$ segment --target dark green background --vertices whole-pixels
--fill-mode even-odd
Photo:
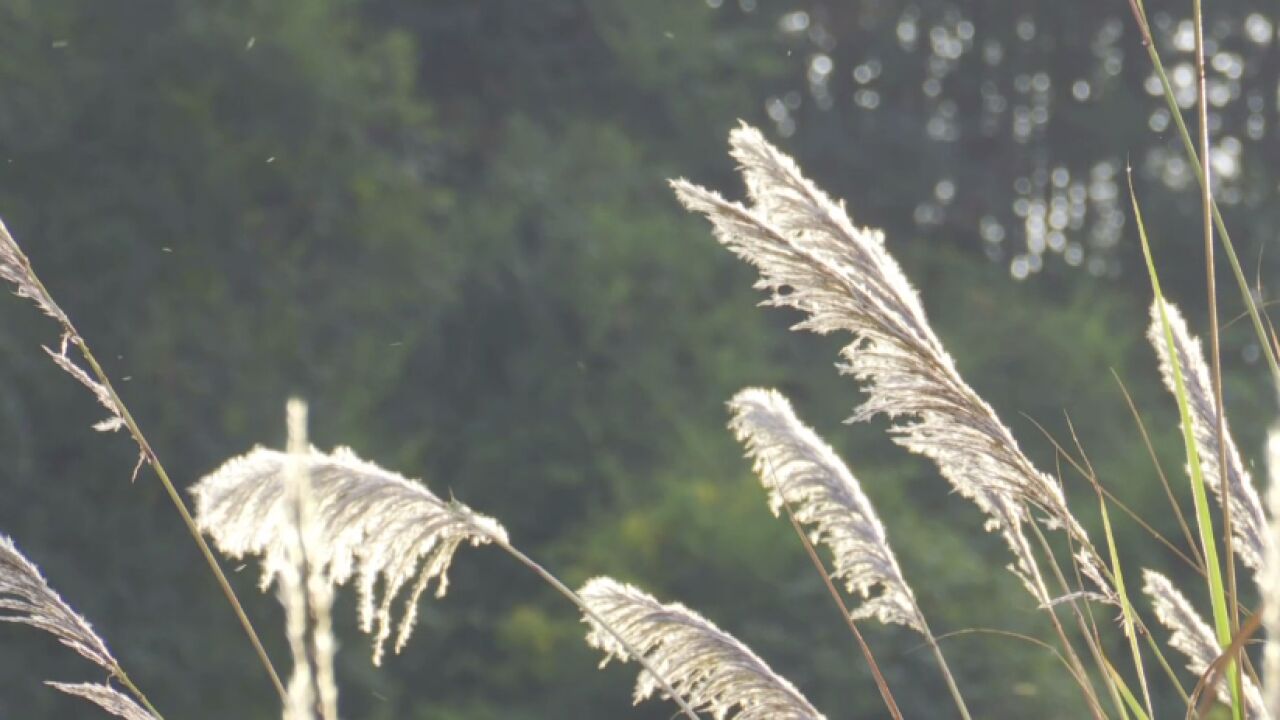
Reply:
[[[739,118],[760,126],[863,223],[882,227],[961,369],[1046,471],[1055,469],[1052,447],[1031,420],[1064,440],[1068,413],[1103,480],[1165,534],[1179,532],[1111,371],[1133,389],[1171,478],[1181,480],[1176,416],[1143,338],[1149,292],[1126,203],[1122,166],[1132,160],[1168,292],[1203,329],[1203,270],[1194,188],[1146,84],[1149,68],[1124,0],[1009,2],[739,0],[0,0],[0,214],[106,365],[158,452],[183,487],[254,443],[281,444],[284,399],[296,393],[311,401],[313,439],[324,448],[341,443],[502,520],[516,543],[572,584],[606,573],[694,607],[753,647],[834,719],[884,714],[864,663],[787,524],[774,519],[728,431],[723,403],[744,385],[776,385],[848,460],[875,504],[935,631],[995,628],[1048,638],[1049,624],[1008,572],[1005,548],[934,470],[887,440],[883,424],[842,426],[860,393],[832,367],[843,339],[788,333],[796,315],[757,308],[752,273],[715,245],[704,222],[679,210],[664,181],[679,175],[740,196],[724,139]],[[135,451],[127,439],[91,431],[102,412],[38,350],[57,330],[20,300],[0,302],[0,524],[100,631],[168,718],[266,718],[279,715],[275,698],[210,575],[150,472],[129,484]],[[343,716],[354,718],[669,718],[674,708],[658,701],[629,709],[634,666],[597,671],[574,610],[498,550],[463,548],[444,601],[425,601],[413,643],[375,670],[346,590],[337,605]],[[1276,45],[1267,2],[1209,2],[1207,12],[1221,105],[1214,108],[1226,217],[1251,274],[1274,276],[1275,177]],[[943,643],[976,716],[1080,718],[1081,698],[1052,655],[1009,637],[966,633]],[[40,685],[44,679],[95,679],[87,665],[30,628],[0,626],[0,718],[92,717],[93,711]],[[908,718],[947,717],[950,700],[917,636],[868,625],[866,633]],[[1228,406],[1241,447],[1252,458],[1275,411],[1245,322],[1224,331]],[[288,667],[277,602],[256,592],[257,568],[227,565],[282,671]],[[1087,200],[1058,247],[1042,247],[1022,216],[1080,188]],[[1131,522],[1116,520],[1127,563],[1166,569],[1191,585],[1186,570]],[[1175,42],[1190,3],[1150,2],[1169,65],[1188,61]],[[1064,475],[1069,496],[1092,526],[1097,503],[1077,476]],[[1240,312],[1238,292],[1223,274],[1223,320]],[[1183,713],[1158,686],[1162,715]]]

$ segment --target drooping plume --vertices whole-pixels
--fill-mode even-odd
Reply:
[[[1189,331],[1182,315],[1176,306],[1166,302],[1165,309],[1187,397],[1192,426],[1203,479],[1219,501],[1223,502],[1222,469],[1219,463],[1218,419],[1214,389],[1200,343]],[[1267,524],[1260,499],[1224,419],[1227,479],[1230,491],[1230,504],[1235,553],[1245,565],[1254,570],[1256,578],[1269,542],[1266,530]],[[1172,364],[1158,305],[1153,302],[1148,337],[1158,356],[1161,376],[1170,392],[1176,393]]]
[[[753,388],[740,391],[729,404],[733,416],[729,426],[745,446],[769,498],[770,507],[776,516],[788,505],[799,522],[813,528],[814,541],[830,548],[834,559],[833,577],[843,580],[848,591],[865,599],[850,615],[854,619],[873,617],[885,623],[898,623],[926,634],[926,625],[887,540],[882,523],[853,475],[832,449],[796,417],[788,400],[777,391]],[[872,597],[877,586],[881,592]]]
[[[135,701],[124,694],[104,684],[92,683],[71,683],[47,682],[46,684],[64,693],[82,698],[97,705],[105,711],[125,720],[156,720],[155,716],[139,706]]]
[[[20,623],[45,631],[88,660],[111,673],[119,665],[103,641],[84,618],[77,613],[49,586],[37,567],[21,554],[9,537],[0,536],[0,621]]]
[[[1151,599],[1157,619],[1172,633],[1167,644],[1188,658],[1187,668],[1197,676],[1202,675],[1218,657],[1222,651],[1213,630],[1196,612],[1187,600],[1164,575],[1148,569],[1144,571],[1144,591]],[[1262,697],[1257,687],[1248,676],[1242,678],[1249,718],[1264,718]],[[1225,673],[1221,673],[1213,689],[1222,703],[1231,704],[1231,694]]]
[[[695,711],[707,712],[719,720],[821,720],[822,716],[791,683],[776,674],[745,645],[704,618],[678,603],[662,604],[640,589],[600,576],[587,582],[579,592],[581,599],[648,662]],[[606,653],[605,662],[614,657],[624,662],[634,659],[611,632],[588,616],[588,644]],[[652,696],[660,688],[649,671],[641,672],[634,694],[637,703]]]
[[[94,393],[95,399],[111,413],[108,418],[94,425],[95,429],[102,431],[115,431],[124,425],[122,410],[104,386],[92,378],[67,355],[68,344],[74,331],[69,319],[48,293],[32,270],[30,262],[0,220],[0,279],[11,284],[18,296],[31,299],[43,312],[56,320],[62,326],[63,338],[60,351],[56,352],[48,348],[44,348],[56,365]]]
[[[76,612],[50,587],[38,568],[21,553],[10,538],[0,535],[0,621],[28,625],[50,634],[60,642],[114,677],[124,678],[123,671],[105,643],[82,616]],[[58,690],[90,700],[104,709],[128,720],[155,720],[154,716],[131,698],[103,684],[80,684],[48,683]]]
[[[1050,525],[1064,528],[1081,546],[1093,547],[1070,511],[1058,482],[1034,467],[990,406],[965,383],[927,321],[917,294],[886,249],[880,231],[855,227],[842,207],[802,176],[794,162],[766,142],[757,130],[744,126],[731,133],[732,156],[739,162],[753,207],[746,207],[681,179],[671,183],[684,206],[709,217],[719,241],[761,271],[757,287],[769,292],[768,304],[796,309],[808,316],[795,327],[823,334],[839,331],[851,332],[855,340],[841,351],[846,363],[841,369],[863,382],[868,398],[852,418],[861,421],[882,413],[900,421],[891,429],[898,443],[933,460],[955,489],[978,505],[989,516],[988,528],[1002,531],[1018,563],[1014,569],[1043,604],[1050,601],[1041,584],[1033,582],[1035,561],[1021,527],[1034,507],[1045,514]],[[1086,563],[1097,562],[1091,551],[1083,554]]]
[[[0,219],[0,279],[11,284],[18,296],[29,298],[46,314],[65,325],[69,323],[66,316],[34,275],[29,261]]]
[[[334,584],[343,584],[355,575],[363,630],[374,634],[374,662],[379,663],[393,624],[391,603],[412,580],[398,625],[395,647],[397,653],[407,641],[415,620],[418,599],[432,580],[437,581],[436,597],[444,596],[447,585],[447,571],[456,549],[465,541],[473,545],[507,541],[506,532],[494,519],[478,514],[456,501],[443,501],[419,483],[359,459],[350,449],[338,448],[328,455],[313,448],[303,458],[315,511],[312,518],[319,539],[312,561],[323,567]],[[236,558],[249,554],[262,555],[264,568],[262,583],[264,590],[289,562],[285,549],[287,535],[295,532],[285,488],[288,454],[259,448],[229,461],[193,486],[198,526],[213,536],[221,552]]]
[[[94,429],[106,432],[118,430],[125,426],[122,410],[105,385],[94,379],[70,358],[67,353],[67,345],[64,337],[64,342],[60,351],[56,352],[47,347],[43,348],[57,366],[85,387],[90,390],[100,405],[108,411],[109,417],[93,425]]]

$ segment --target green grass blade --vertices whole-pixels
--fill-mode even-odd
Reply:
[[[1160,315],[1163,332],[1171,360],[1177,400],[1188,464],[1199,534],[1206,566],[1206,577],[1210,593],[1215,631],[1220,646],[1226,648],[1231,644],[1232,636],[1225,592],[1208,501],[1188,404],[1186,390],[1165,308],[1165,303],[1141,214],[1130,176],[1130,194],[1143,252]],[[1233,661],[1228,669],[1232,698],[1233,718],[1241,720],[1242,699],[1238,692],[1239,669]]]
[[[1120,675],[1110,663],[1106,663],[1105,669],[1112,678],[1129,708],[1139,720],[1150,720],[1151,715],[1144,711],[1143,707],[1129,689]]]
[[[1104,530],[1112,565],[1113,580],[1120,602],[1124,620],[1124,626],[1133,658],[1134,665],[1148,715],[1154,715],[1141,652],[1137,639],[1137,623],[1134,610],[1128,598],[1121,564],[1113,534],[1105,499],[1100,495],[1099,500]],[[1132,695],[1124,685],[1122,680],[1117,680],[1122,694],[1126,696],[1126,703]],[[1109,664],[1108,668],[1118,676]]]

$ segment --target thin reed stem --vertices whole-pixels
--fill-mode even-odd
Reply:
[[[1068,659],[1074,669],[1095,718],[1102,720],[1106,716],[1084,666],[1056,613],[1056,609],[1038,563],[1030,563],[1029,567],[1030,575],[1028,579],[1033,585],[1034,593],[1040,600],[1050,618]],[[1020,532],[1017,537],[1022,545],[1021,551],[1028,557],[1034,557],[1033,552],[1025,537]],[[1036,526],[1031,525],[1044,543],[1043,537]],[[1082,627],[1083,634],[1089,639],[1089,633]],[[1055,571],[1061,572],[1054,562]],[[1113,699],[1119,702],[1118,696]]]
[[[286,691],[257,634],[211,550],[199,530],[186,505],[159,458],[91,350],[64,312],[51,312],[41,301],[42,308],[56,320],[62,328],[64,341],[70,340],[77,348],[110,401],[112,408],[137,444],[141,454],[140,463],[144,461],[151,465],[192,538],[199,548],[227,600],[232,608],[282,701],[286,698]],[[0,222],[0,243],[10,248],[24,275],[23,280],[38,291],[39,296],[52,302],[52,297],[4,225]]]
[[[1202,0],[1193,0],[1194,48],[1197,79],[1197,113],[1199,126],[1200,182],[1206,281],[1210,330],[1209,349],[1216,416],[1216,428],[1219,477],[1222,498],[1224,561],[1228,595],[1234,600],[1228,604],[1230,633],[1233,638],[1239,631],[1239,602],[1235,601],[1237,588],[1234,557],[1231,503],[1225,499],[1232,497],[1230,472],[1228,473],[1217,304],[1213,223],[1212,176],[1210,162],[1209,132]],[[1232,676],[1233,713],[1241,714],[1239,707],[1243,694],[1242,679],[1239,673],[1239,652],[1234,657],[1236,670]]]
[[[1202,565],[1198,565],[1147,524],[1136,512],[1126,506],[1109,490],[1105,487],[1092,471],[1091,465],[1087,470],[1050,435],[1047,430],[1032,420],[1055,448],[1058,454],[1065,458],[1071,466],[1093,485],[1096,493],[1120,507],[1128,516],[1185,562],[1202,576],[1206,574]],[[1119,600],[1128,605],[1130,617],[1140,635],[1144,637],[1153,653],[1184,701],[1188,702],[1188,695],[1175,672],[1169,664],[1162,651],[1140,616],[1127,598],[1127,592],[1123,591],[1122,579],[1106,566],[1101,566],[1101,570],[1115,589]],[[1196,550],[1194,540],[1188,540],[1192,550]],[[1087,456],[1084,460],[1088,465]]]
[[[1106,670],[1105,656],[1097,641],[1096,626],[1092,626],[1074,597],[1068,596],[1066,604],[1070,607],[1078,628],[1094,660],[1102,672],[1103,678],[1112,700],[1122,717],[1126,716],[1123,701],[1112,677]],[[1055,578],[1065,593],[1071,593],[1071,588],[1046,538],[1038,525],[1031,522],[1030,525],[1041,547],[1048,559]],[[1048,609],[1056,621],[1056,613],[1052,606]],[[1106,566],[1099,566],[1100,571],[1106,573]]]
[[[1111,565],[1102,567],[1121,607],[1124,633],[1128,638],[1136,673],[1138,677],[1148,717],[1154,717],[1154,711],[1141,653],[1136,640],[1136,613],[1129,601],[1113,531],[1100,483],[1069,414],[1064,412],[1070,435],[1084,465],[1087,477],[1094,488],[1098,498]],[[1085,610],[1089,615],[1091,627],[1097,632],[1091,608],[1086,604]],[[1080,568],[1076,565],[1077,581],[1080,585]],[[1109,663],[1119,683],[1125,684]],[[1101,639],[1099,635],[1095,641],[1101,646]]]
[[[283,701],[288,695],[260,639],[214,555],[198,528],[185,503],[164,466],[137,424],[128,408],[118,394],[87,344],[69,324],[66,329],[97,379],[106,390],[118,408],[125,425],[148,463],[154,470],[176,510],[199,548],[207,564],[217,580],[220,588],[233,610],[277,692]]]
[[[1200,156],[1183,117],[1171,84],[1153,40],[1145,10],[1143,0],[1129,0],[1130,7],[1143,37],[1143,42],[1154,70],[1161,83],[1165,100],[1176,126],[1191,167],[1202,187],[1207,185]],[[1280,384],[1280,363],[1277,359],[1280,349],[1271,344],[1256,303],[1216,201],[1210,195],[1210,206],[1213,217],[1213,224],[1222,240],[1223,249],[1227,257],[1247,311],[1260,344],[1262,353],[1267,362],[1274,382]]]
[[[936,637],[926,623],[924,635],[942,672],[944,679],[962,717],[966,720],[971,720],[969,713],[952,672],[942,652]]]
[[[1153,538],[1180,559],[1202,575],[1204,574],[1203,567],[1198,565],[1194,559],[1186,554],[1141,517],[1138,513],[1124,503],[1111,491],[1099,483],[1095,489],[1119,508]],[[1084,479],[1090,479],[1089,472],[1069,453],[1062,446],[1048,431],[1044,426],[1034,419],[1024,415],[1045,437],[1054,447],[1058,456],[1065,459]],[[1195,552],[1194,540],[1188,535],[1187,540],[1193,552]]]
[[[1141,415],[1130,393],[1118,374],[1113,368],[1112,374],[1118,384],[1138,428],[1143,441],[1174,514],[1183,533],[1188,548],[1195,558],[1195,563],[1188,562],[1199,570],[1203,574],[1203,559],[1200,555],[1195,541],[1182,511],[1173,494],[1171,486],[1164,472]],[[1119,502],[1110,492],[1103,488],[1110,498],[1127,513],[1136,520],[1142,522],[1127,506]],[[1178,554],[1182,555],[1180,551],[1174,549]]]
[[[115,669],[116,678],[131,694],[138,701],[158,720],[163,720],[162,714],[158,711],[139,687],[131,680],[123,669],[117,665]]]

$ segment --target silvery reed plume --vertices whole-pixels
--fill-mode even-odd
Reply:
[[[49,585],[36,566],[21,553],[10,538],[0,535],[0,621],[24,624],[41,630],[53,636],[64,645],[96,665],[122,684],[133,694],[132,698],[106,684],[48,682],[51,686],[63,692],[89,700],[108,712],[129,720],[158,720],[158,713],[154,713],[145,697],[132,682],[106,645],[86,620],[72,609]]]
[[[811,533],[814,543],[828,546],[834,559],[833,577],[843,581],[848,592],[862,597],[861,605],[850,613],[855,621],[873,617],[885,623],[901,624],[924,634],[926,624],[888,542],[882,524],[855,478],[833,450],[795,416],[789,401],[777,391],[752,388],[741,391],[728,403],[733,416],[729,425],[754,461],[754,468],[768,494],[768,503],[775,516],[789,505],[800,523],[814,527]]]
[[[233,458],[194,485],[197,523],[213,537],[220,551],[233,558],[260,554],[263,562],[262,588],[268,587],[290,565],[286,547],[297,531],[286,487],[288,468],[296,461],[308,475],[317,543],[309,561],[324,569],[333,584],[343,584],[355,576],[361,629],[373,635],[374,663],[379,664],[394,624],[398,627],[394,648],[398,652],[409,639],[416,617],[418,599],[434,579],[438,598],[447,590],[447,571],[457,548],[465,542],[475,545],[507,540],[506,532],[496,520],[474,512],[459,502],[441,500],[421,484],[364,461],[344,447],[327,454],[310,447],[301,457],[258,447],[243,456]],[[410,585],[398,623],[393,622],[391,605],[404,588]]]
[[[0,221],[0,279],[12,285],[17,295],[32,300],[40,310],[63,326],[69,325],[70,321],[36,277],[29,261],[10,234],[2,221]]]
[[[850,612],[850,621],[875,617],[879,622],[900,624],[919,632],[929,642],[962,717],[970,717],[950,670],[889,545],[883,525],[854,475],[829,445],[797,418],[789,401],[776,390],[750,388],[738,392],[728,404],[732,414],[730,427],[754,462],[754,469],[768,494],[769,507],[776,517],[786,507],[800,524],[811,527],[812,542],[828,546],[834,561],[833,577],[843,581],[847,592],[861,597],[861,606]]]
[[[605,653],[605,662],[614,657],[624,662],[636,658],[633,651],[619,643],[616,633],[647,660],[696,711],[706,712],[718,719],[747,720],[820,720],[824,718],[790,682],[776,674],[744,644],[679,603],[662,604],[643,591],[603,576],[588,581],[578,592],[584,601],[611,629],[606,629],[599,620],[589,615],[584,618],[590,627],[586,642]],[[635,702],[641,702],[660,688],[649,671],[641,671],[635,690]]]
[[[334,586],[356,577],[362,630],[374,634],[373,662],[379,664],[393,624],[391,604],[412,579],[413,583],[404,600],[395,646],[397,653],[411,636],[418,600],[431,581],[437,581],[436,597],[445,595],[448,568],[458,547],[465,541],[473,545],[495,544],[547,582],[645,667],[647,676],[693,720],[699,719],[686,700],[621,632],[610,627],[578,594],[510,543],[506,531],[495,519],[476,513],[457,501],[443,501],[419,483],[360,459],[350,449],[338,448],[328,455],[304,444],[305,408],[298,400],[288,405],[291,446],[288,453],[259,448],[228,461],[193,486],[199,527],[213,536],[220,551],[236,559],[252,553],[263,558],[262,590],[278,581],[292,625],[288,629],[295,658],[312,652],[312,661],[298,671],[294,687],[284,696],[287,720],[310,718],[311,701],[317,698],[325,720],[336,714],[336,688],[325,689],[333,669],[323,667],[332,651],[328,628],[317,623],[309,649],[298,616],[303,605],[327,613],[328,598],[307,599],[301,580]]]
[[[82,342],[68,316],[55,302],[34,272],[28,259],[0,220],[0,279],[8,282],[14,288],[17,295],[32,300],[40,310],[57,322],[62,329],[63,335],[58,352],[46,347],[46,351],[55,364],[91,391],[96,399],[110,414],[108,418],[94,425],[95,429],[106,431],[117,430],[125,426],[123,407],[104,384],[94,379],[68,356],[69,344],[74,343],[78,345]]]
[[[1187,600],[1164,575],[1148,569],[1144,571],[1144,590],[1151,599],[1156,617],[1172,634],[1167,644],[1180,652],[1188,658],[1187,668],[1197,676],[1202,676],[1219,657],[1222,649],[1213,630],[1196,612]],[[1264,709],[1261,693],[1250,678],[1242,677],[1248,718],[1269,718]],[[1214,689],[1220,701],[1227,705],[1231,704],[1231,694],[1225,674],[1220,674],[1215,683]]]
[[[850,332],[855,339],[842,350],[842,371],[861,381],[868,397],[851,419],[862,422],[880,414],[899,420],[891,429],[895,442],[932,460],[957,492],[976,503],[987,516],[986,529],[1000,532],[1015,559],[1010,568],[1047,613],[1095,717],[1104,716],[1083,665],[1052,608],[1065,598],[1092,656],[1102,665],[1103,655],[1076,600],[1082,592],[1067,590],[1067,581],[1055,561],[1049,567],[1067,593],[1059,599],[1049,588],[1024,526],[1038,515],[1048,528],[1063,529],[1077,550],[1073,561],[1096,587],[1093,599],[1118,602],[1105,568],[1084,529],[1071,513],[1059,482],[1034,467],[995,412],[962,378],[926,319],[919,297],[886,249],[881,231],[855,227],[843,208],[803,176],[794,161],[766,142],[758,130],[744,125],[730,133],[731,152],[743,175],[752,206],[726,200],[719,194],[681,179],[671,182],[678,198],[689,209],[710,219],[717,240],[760,271],[757,287],[770,294],[766,304],[792,308],[807,316],[794,327],[819,333]],[[1103,675],[1114,700],[1120,702],[1110,676]],[[1048,546],[1037,529],[1035,533],[1048,553]]]
[[[761,271],[757,286],[770,294],[767,304],[793,308],[808,316],[795,326],[819,333],[851,332],[855,340],[841,352],[846,363],[841,369],[863,382],[868,398],[852,419],[865,420],[882,413],[892,418],[911,418],[892,427],[896,442],[933,460],[958,492],[975,502],[988,515],[988,528],[1002,532],[1016,559],[1013,569],[1044,605],[1052,602],[1022,528],[1033,508],[1043,511],[1051,526],[1065,528],[1071,537],[1088,549],[1087,535],[1071,513],[1058,483],[1032,465],[992,408],[965,383],[927,321],[918,296],[886,249],[880,231],[856,228],[843,209],[803,176],[794,162],[765,141],[758,130],[744,125],[730,133],[731,152],[743,173],[752,207],[725,200],[717,193],[678,179],[671,184],[687,209],[707,215],[720,242]],[[1085,564],[1094,564],[1092,553],[1084,553]]]
[[[1190,334],[1184,319],[1176,306],[1166,301],[1164,306],[1185,388],[1192,428],[1204,481],[1221,503],[1223,499],[1222,475],[1219,460],[1218,420],[1209,369],[1202,352],[1199,340]],[[1229,487],[1232,531],[1235,542],[1234,551],[1243,563],[1254,571],[1257,578],[1270,543],[1264,511],[1250,474],[1246,469],[1224,418],[1223,422],[1227,480]],[[1175,378],[1157,301],[1151,305],[1151,323],[1147,335],[1157,354],[1161,376],[1166,387],[1176,395]]]

